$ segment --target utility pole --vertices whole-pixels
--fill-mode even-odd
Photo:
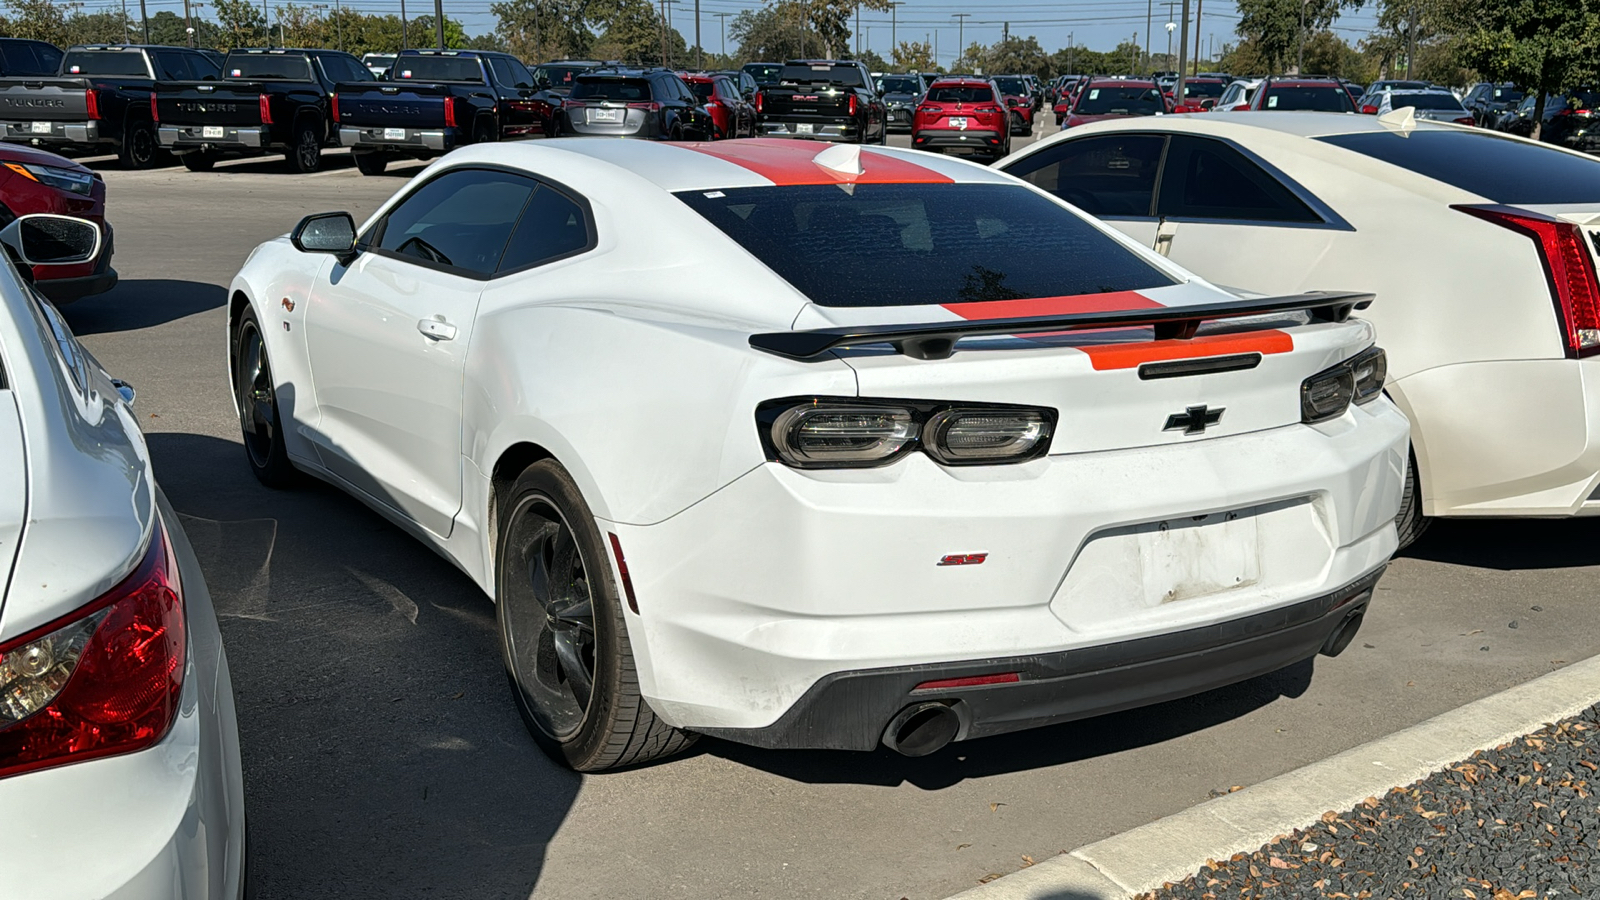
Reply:
[[[1176,0],[1165,0],[1165,4],[1168,8],[1167,19],[1165,26],[1167,33],[1167,38],[1166,65],[1172,65],[1172,36],[1176,28],[1176,24],[1173,20],[1173,10],[1176,5]]]
[[[1151,40],[1151,30],[1154,0],[1147,0],[1147,11],[1145,35],[1145,40],[1144,65],[1141,72],[1147,76],[1150,72],[1150,58],[1149,47]]]
[[[966,48],[964,41],[964,24],[965,18],[970,17],[971,13],[958,13],[951,16],[958,19],[958,54],[953,63],[953,67],[957,65],[964,56]]]
[[[897,35],[897,18],[896,13],[898,5],[903,5],[903,0],[892,0],[888,3],[891,13],[891,59],[893,59],[893,53],[898,50]]]
[[[1413,77],[1413,71],[1415,51],[1415,38],[1418,14],[1415,2],[1412,2],[1408,15],[1407,36],[1406,76],[1408,80]]]
[[[660,39],[662,63],[664,69],[667,65],[666,11],[666,5],[665,0],[660,0],[660,15],[658,19],[658,28]]]
[[[1200,63],[1201,35],[1201,17],[1203,9],[1203,0],[1197,0],[1195,24],[1195,45],[1194,56],[1195,72],[1198,76]]]
[[[435,12],[435,26],[438,49],[442,50],[446,48],[444,26],[444,16],[442,8],[442,0],[434,0]]]
[[[1174,101],[1176,105],[1182,105],[1185,101],[1187,54],[1187,40],[1189,25],[1189,0],[1183,0],[1182,4],[1181,33],[1179,44],[1179,58],[1177,68],[1177,78],[1174,88]]]
[[[185,14],[185,21],[187,40],[187,47],[194,48],[194,30],[192,26],[190,0],[184,0]]]
[[[1137,30],[1132,34],[1131,43],[1133,46],[1133,52],[1130,56],[1130,76],[1137,74],[1139,56],[1138,35]]]
[[[338,48],[342,53],[344,49],[342,37],[342,8],[340,0],[335,0],[335,16]]]
[[[724,62],[728,62],[726,51],[726,19],[733,14],[729,12],[717,12],[712,14],[719,18],[721,30],[721,54]]]
[[[1297,56],[1296,75],[1303,75],[1303,63],[1304,35],[1305,29],[1304,18],[1305,6],[1306,0],[1300,0],[1299,9],[1299,23],[1297,35]]]
[[[700,0],[694,0],[695,32],[696,54],[695,53],[696,62],[696,70],[703,70],[701,35],[701,29]]]
[[[935,68],[938,68],[939,64],[938,35],[938,31],[936,28],[932,34],[933,58]]]
[[[266,34],[266,43],[271,47],[271,18],[267,6],[267,0],[262,0],[263,23]],[[141,4],[144,2],[141,0]]]
[[[128,16],[127,9],[127,0],[121,0],[122,10],[122,28],[123,34],[120,43],[125,45],[129,43],[127,33],[131,21]]]
[[[149,24],[146,12],[146,4],[145,0],[140,0],[140,6],[144,44],[150,44]]]
[[[402,26],[400,42],[400,51],[407,49],[407,38],[408,24],[405,6],[405,0],[400,0],[400,11]]]
[[[860,5],[859,0],[855,6],[855,26],[853,36],[855,39],[855,55],[858,59],[861,54],[861,36]]]

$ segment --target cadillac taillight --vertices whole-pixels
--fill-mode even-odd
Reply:
[[[273,124],[269,95],[265,93],[260,93],[258,100],[260,122],[264,125],[269,125]]]
[[[1530,237],[1538,250],[1562,327],[1566,353],[1569,358],[1585,357],[1600,351],[1600,283],[1582,229],[1568,221],[1524,210],[1501,206],[1475,206],[1459,205],[1452,208]]]
[[[183,598],[175,556],[163,527],[157,522],[146,552],[134,572],[104,595],[83,608],[0,645],[0,777],[145,749],[159,742],[170,729],[179,709],[187,648]]]

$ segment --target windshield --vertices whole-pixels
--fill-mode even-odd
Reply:
[[[1549,146],[1514,140],[1494,132],[1476,130],[1417,129],[1408,136],[1386,132],[1372,132],[1326,136],[1320,140],[1411,171],[1501,204],[1600,203],[1600,159],[1563,151]]]
[[[1220,98],[1226,86],[1220,82],[1197,81],[1199,82],[1185,82],[1185,98],[1195,100]]]
[[[773,85],[778,83],[780,74],[784,68],[781,64],[769,63],[752,63],[744,66],[743,71],[750,73],[759,86]]]
[[[818,305],[850,307],[922,305],[1063,296],[1145,289],[1171,285],[1174,281],[1085,219],[1023,185],[946,183],[783,186],[684,192],[676,195]],[[1055,260],[1059,265],[1039,266],[1039,258]]]
[[[363,64],[386,66],[391,64],[398,58],[393,54],[378,54],[371,53],[363,55],[362,60]]]
[[[920,80],[914,76],[886,76],[878,80],[879,89],[886,93],[894,93],[915,94],[922,93],[923,89]]]
[[[1017,77],[1000,77],[993,80],[1003,93],[1016,96],[1020,96],[1027,93],[1028,89],[1024,80]]]
[[[305,57],[274,54],[229,53],[222,68],[225,77],[239,79],[264,80],[280,80],[309,82],[314,81],[309,60]]]
[[[575,100],[585,99],[606,100],[625,102],[648,101],[652,99],[649,82],[642,78],[582,76],[576,82],[571,91],[570,97]]]
[[[414,56],[406,55],[396,60],[391,71],[391,79],[399,81],[485,83],[482,67],[477,57],[432,56],[428,55]]]
[[[1464,107],[1451,95],[1439,92],[1395,92],[1390,94],[1390,105],[1392,109],[1409,106],[1419,110],[1444,110],[1465,113]]]
[[[1523,92],[1514,88],[1506,87],[1496,87],[1493,92],[1493,100],[1496,102],[1502,102],[1511,103],[1520,101],[1523,97]]]
[[[62,64],[62,73],[70,75],[151,77],[142,54],[136,51],[71,51],[66,54]]]
[[[803,65],[786,66],[781,69],[780,80],[784,83],[826,83],[854,87],[865,87],[866,83],[860,70],[854,66]]]
[[[997,102],[991,89],[986,86],[941,86],[935,85],[927,94],[926,101],[930,103],[993,103]]]
[[[1295,87],[1271,86],[1265,98],[1264,109],[1283,111],[1319,111],[1340,112],[1353,111],[1353,105],[1347,93],[1339,86],[1330,84],[1326,86],[1313,86]]]
[[[1165,111],[1165,104],[1158,89],[1147,86],[1129,86],[1099,85],[1090,87],[1082,93],[1074,108],[1075,113],[1086,115],[1148,115]]]

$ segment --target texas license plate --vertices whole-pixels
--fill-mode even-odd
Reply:
[[[622,117],[622,110],[616,109],[591,109],[589,112],[589,120],[592,122],[620,122]]]
[[[964,130],[968,128],[968,118],[964,117],[951,117],[951,124],[953,128]]]
[[[385,128],[383,131],[383,136],[385,140],[403,140],[407,137],[405,128]]]
[[[225,128],[221,126],[202,126],[202,137],[207,138],[223,138],[225,135]]]
[[[795,124],[795,132],[798,134],[813,134],[814,132],[812,123]]]
[[[50,122],[44,121],[36,121],[31,123],[31,129],[32,133],[41,134],[47,134],[51,133],[52,126]]]

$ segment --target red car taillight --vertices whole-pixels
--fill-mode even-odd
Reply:
[[[101,115],[98,100],[98,93],[95,89],[90,89],[85,92],[86,115],[89,120],[97,120],[101,119]],[[152,101],[155,99],[152,94]]]
[[[455,98],[446,96],[443,108],[444,110],[444,127],[453,128],[457,127],[456,109]]]
[[[755,109],[758,114],[763,112],[764,106],[764,92],[758,91],[755,95]]]
[[[1380,109],[1376,106],[1368,104],[1361,107],[1361,113],[1371,115],[1377,114]]]
[[[1581,229],[1573,223],[1534,213],[1497,206],[1490,207],[1458,205],[1453,208],[1530,237],[1538,248],[1548,282],[1562,325],[1567,356],[1573,358],[1588,356],[1600,351],[1600,284]]]
[[[332,120],[336,123],[340,121],[339,97],[335,92],[330,99]]]
[[[157,100],[157,96],[153,91],[150,97],[150,113],[153,122],[158,123],[160,122],[158,105]]]
[[[858,105],[858,99],[853,93],[848,99],[848,115],[853,116],[857,115]]]
[[[144,749],[160,741],[170,729],[179,707],[186,653],[186,627],[177,564],[163,527],[157,524],[145,555],[135,571],[109,592],[82,609],[0,645],[0,777]]]
[[[263,93],[259,95],[259,115],[261,124],[266,125],[273,124],[270,103],[270,99],[268,94]]]
[[[1453,120],[1454,124],[1472,125],[1476,125],[1476,120],[1470,116],[1460,117]]]
[[[996,107],[981,107],[975,109],[973,113],[980,115],[996,115],[1001,114],[1002,110]]]

